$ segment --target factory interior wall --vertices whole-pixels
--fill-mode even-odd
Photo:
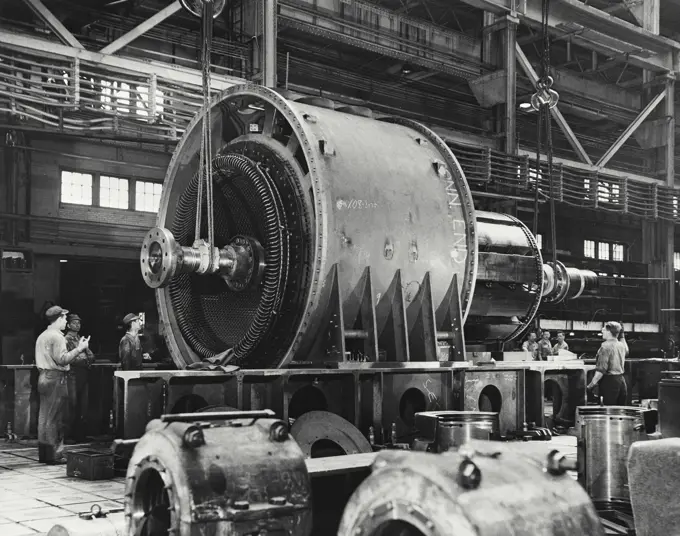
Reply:
[[[31,221],[16,223],[21,230],[18,243],[11,244],[10,232],[0,237],[0,247],[28,249],[33,252],[33,268],[31,273],[18,275],[2,273],[2,304],[8,306],[7,313],[2,315],[0,364],[17,364],[34,361],[34,338],[45,328],[44,309],[53,302],[79,313],[84,319],[83,330],[92,336],[95,350],[106,353],[117,352],[117,344],[122,334],[117,326],[127,312],[146,312],[148,325],[157,329],[157,315],[153,292],[144,285],[139,273],[138,256],[144,232],[155,225],[156,213],[65,204],[61,203],[61,171],[66,170],[148,181],[162,181],[171,155],[154,150],[78,140],[66,137],[44,137],[29,139],[27,135],[21,142],[35,149],[23,151],[21,156],[28,159],[28,165],[16,165],[17,183],[30,185],[30,194],[19,203],[18,213],[27,215]],[[6,197],[9,175],[5,171],[0,178],[0,211],[11,212]],[[1,152],[0,169],[5,170],[6,152]]]

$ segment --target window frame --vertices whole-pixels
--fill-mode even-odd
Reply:
[[[97,174],[91,171],[83,170],[78,170],[66,167],[59,167],[59,205],[66,205],[84,207],[96,207],[99,201],[98,191],[95,187],[96,182],[98,181]],[[88,175],[92,176],[92,182],[91,203],[87,204],[83,203],[77,203],[62,201],[63,191],[63,172],[71,173],[75,173],[83,175]]]
[[[605,239],[599,239],[585,238],[583,241],[583,258],[597,260],[605,262],[615,262],[620,263],[627,262],[627,246],[625,243],[617,242],[611,242]],[[592,257],[585,254],[585,246],[586,242],[592,242],[594,245],[594,253]],[[607,245],[608,257],[603,259],[600,255],[600,249],[601,245]],[[614,256],[615,246],[620,246],[622,249],[622,258],[617,260]]]
[[[162,199],[163,187],[163,182],[159,181],[147,180],[139,179],[134,181],[134,188],[135,190],[133,195],[134,197],[135,206],[133,210],[137,212],[148,214],[157,214],[160,209],[160,197],[159,200],[159,206],[157,212],[144,210],[137,207],[137,183],[144,183],[159,184],[161,187],[161,197]]]
[[[133,212],[143,214],[157,214],[157,212],[136,209],[136,186],[137,182],[152,183],[160,184],[162,189],[165,181],[148,178],[114,174],[107,172],[94,171],[89,169],[77,169],[66,166],[59,166],[59,206],[84,207],[123,212]],[[79,173],[93,176],[92,185],[92,204],[87,204],[71,203],[62,201],[62,176],[64,172]],[[127,180],[128,184],[128,209],[101,206],[100,191],[101,193],[101,176]]]

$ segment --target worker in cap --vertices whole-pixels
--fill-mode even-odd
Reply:
[[[131,313],[124,316],[123,323],[126,327],[126,333],[122,338],[119,345],[119,355],[121,366],[121,370],[142,370],[143,359],[150,359],[149,354],[143,354],[139,335],[141,328],[141,321],[138,315]]]
[[[624,375],[625,367],[625,359],[629,352],[621,324],[617,322],[610,321],[605,323],[601,331],[603,342],[597,354],[596,371],[592,380],[587,387],[589,391],[599,385],[599,395],[604,405],[627,405],[627,386]]]
[[[67,324],[66,317],[68,311],[56,305],[46,310],[45,316],[49,325],[36,339],[35,353],[36,365],[39,371],[38,390],[40,401],[38,427],[39,461],[47,464],[63,463],[63,447],[64,415],[68,402],[68,374],[71,364],[88,348],[89,338],[80,337],[76,347],[69,352],[63,332]]]
[[[65,437],[80,442],[85,441],[87,428],[86,422],[88,406],[88,370],[94,361],[94,353],[87,347],[84,352],[71,364],[68,379],[69,394],[68,415],[66,426]],[[67,349],[71,351],[77,347],[80,339],[80,333],[82,319],[76,314],[68,314],[66,318],[67,325],[65,334]]]

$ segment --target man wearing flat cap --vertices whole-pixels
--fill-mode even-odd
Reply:
[[[149,355],[142,353],[141,343],[139,339],[139,332],[141,328],[141,322],[138,315],[130,313],[124,317],[123,322],[127,330],[120,342],[119,347],[119,356],[121,364],[121,370],[142,370],[143,359],[149,359]]]
[[[49,324],[46,330],[37,337],[35,351],[36,365],[39,370],[38,389],[40,401],[38,427],[39,461],[47,464],[63,463],[63,447],[64,415],[68,402],[68,374],[71,364],[88,348],[89,338],[81,337],[76,347],[72,351],[68,350],[65,337],[62,332],[66,326],[67,310],[55,305],[46,310],[45,316]]]
[[[68,380],[69,395],[68,420],[66,427],[66,437],[82,443],[86,438],[86,419],[88,407],[88,370],[94,361],[94,353],[87,347],[82,354],[75,361],[71,363]],[[82,319],[76,314],[68,314],[66,318],[67,323],[65,336],[68,350],[71,351],[77,347],[80,339],[80,333]]]

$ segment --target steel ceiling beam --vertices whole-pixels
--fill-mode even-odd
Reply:
[[[40,0],[23,0],[39,18],[48,25],[48,26],[57,37],[66,45],[79,49],[84,49],[84,47],[73,35],[51,12]]]
[[[181,5],[179,0],[175,0],[174,2],[117,39],[100,50],[100,54],[113,54],[120,50],[145,33],[162,22],[181,9]]]
[[[599,160],[595,166],[599,168],[604,167],[625,143],[628,139],[635,131],[646,119],[650,114],[661,102],[665,97],[665,91],[660,93],[653,99],[647,105],[637,116]]]
[[[577,0],[557,0],[551,4],[549,22],[550,33],[559,36],[571,35],[574,43],[612,57],[621,57],[621,60],[651,71],[675,71],[677,67],[673,59],[673,51],[680,51],[680,43],[655,34],[585,4]],[[502,15],[514,14],[524,23],[533,27],[542,27],[542,9],[541,0],[523,0],[520,4],[520,9],[515,12],[512,8],[516,0],[462,0],[467,4],[480,9]]]
[[[566,120],[560,111],[556,106],[550,110],[553,117],[576,153],[583,162],[592,166],[592,161],[587,153],[568,124]],[[525,73],[535,88],[539,78],[536,72],[519,45],[515,44],[517,59]]]
[[[152,60],[144,60],[108,55],[68,46],[0,29],[0,42],[5,46],[24,51],[28,50],[51,57],[79,59],[115,69],[146,75],[154,74],[159,78],[181,84],[202,87],[202,76],[200,71]],[[247,83],[243,79],[214,74],[211,77],[212,89],[221,91],[233,86]]]

